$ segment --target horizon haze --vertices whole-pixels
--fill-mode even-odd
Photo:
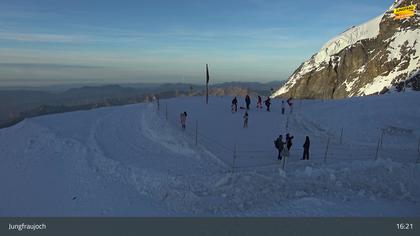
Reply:
[[[125,1],[111,2],[81,1],[38,1],[34,2],[5,0],[0,2],[0,86],[41,86],[68,83],[139,83],[150,82],[163,83],[167,82],[200,83],[204,80],[205,63],[210,65],[211,83],[219,83],[229,81],[255,81],[262,82],[286,80],[298,66],[316,52],[327,40],[348,28],[362,23],[380,14],[389,7],[390,2],[377,0],[367,2],[359,0],[350,2],[341,0],[332,2],[323,0],[315,2],[299,0],[287,3],[267,0],[229,1],[196,1],[186,0],[174,2],[170,1]]]

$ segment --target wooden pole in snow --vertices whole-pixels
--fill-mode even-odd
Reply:
[[[328,137],[328,139],[325,153],[324,158],[324,164],[326,161],[329,149],[330,139],[330,137]]]
[[[208,64],[206,64],[206,104],[208,104],[208,90],[209,76]]]
[[[385,133],[383,129],[382,132],[380,140],[380,149],[382,149],[383,143],[383,138]]]
[[[343,132],[344,128],[341,128],[340,141],[340,146],[342,144],[343,134]]]
[[[236,142],[234,145],[233,156],[232,171],[232,173],[234,173],[235,167],[236,153]]]
[[[196,124],[195,135],[195,143],[197,147],[198,144],[198,120],[196,120]]]
[[[282,169],[285,170],[285,168],[287,156],[284,156],[283,158]]]
[[[168,108],[166,103],[165,105],[165,116],[166,122],[168,119]]]
[[[379,152],[381,145],[382,147],[382,142],[383,134],[384,130],[382,130],[381,134],[378,140],[377,150],[376,151],[375,160],[377,160],[379,156]]]

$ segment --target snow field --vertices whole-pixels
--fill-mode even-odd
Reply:
[[[420,175],[420,166],[415,164],[419,134],[420,100],[416,93],[407,93],[333,101],[295,101],[293,114],[288,116],[280,114],[280,100],[273,100],[272,112],[256,109],[253,99],[249,113],[249,129],[242,128],[244,110],[232,114],[230,110],[231,97],[211,97],[207,106],[202,97],[187,97],[162,100],[159,111],[154,103],[114,107],[44,116],[26,120],[13,127],[0,130],[0,180],[3,187],[0,196],[0,215],[5,216],[238,216],[418,216],[420,212],[418,182]],[[288,132],[296,137],[284,172],[281,168],[273,142],[278,135]],[[301,161],[302,145],[306,134],[311,138],[310,161]],[[182,132],[178,114],[187,110],[187,129]],[[384,129],[383,144],[376,161],[377,140]],[[330,143],[327,159],[324,159],[328,138]],[[339,143],[340,131],[344,127],[343,141]],[[196,124],[199,144],[195,145]],[[239,105],[243,105],[243,99],[238,97]]]

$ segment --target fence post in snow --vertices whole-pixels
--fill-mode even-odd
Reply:
[[[329,136],[327,143],[326,149],[324,157],[324,164],[326,161],[329,149],[330,139],[330,138]]]
[[[381,134],[378,140],[377,150],[376,151],[375,160],[376,160],[378,159],[380,147],[382,146],[382,141],[384,130],[382,130]]]
[[[380,141],[380,149],[382,149],[383,142],[383,138],[385,133],[383,129],[382,131]]]
[[[236,142],[234,145],[233,154],[233,158],[232,169],[232,173],[234,173],[235,166],[236,154]]]
[[[167,104],[165,104],[165,116],[166,122],[168,119],[168,111]]]
[[[195,144],[197,147],[198,143],[198,120],[196,120],[195,136]]]
[[[341,128],[340,141],[340,146],[342,144],[343,134],[344,128]]]
[[[284,172],[285,168],[287,156],[285,156],[283,157],[282,168]]]
[[[417,146],[418,150],[417,148],[418,153],[418,157],[416,161],[416,163],[420,163],[420,139],[419,137],[418,144],[418,148]]]

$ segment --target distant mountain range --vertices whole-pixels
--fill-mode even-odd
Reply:
[[[108,85],[96,86],[92,85],[74,88],[68,88],[68,86],[54,86],[35,88],[0,88],[0,128],[12,125],[26,118],[47,114],[90,109],[99,107],[132,104],[146,101],[157,95],[161,98],[168,98],[180,96],[203,96],[205,93],[205,86],[181,83],[168,83],[164,84],[137,84],[115,85]],[[247,82],[232,82],[217,84],[210,84],[209,95],[226,96],[245,96],[246,94],[268,96],[275,90],[272,89],[280,86],[285,82],[277,81],[267,83]]]

